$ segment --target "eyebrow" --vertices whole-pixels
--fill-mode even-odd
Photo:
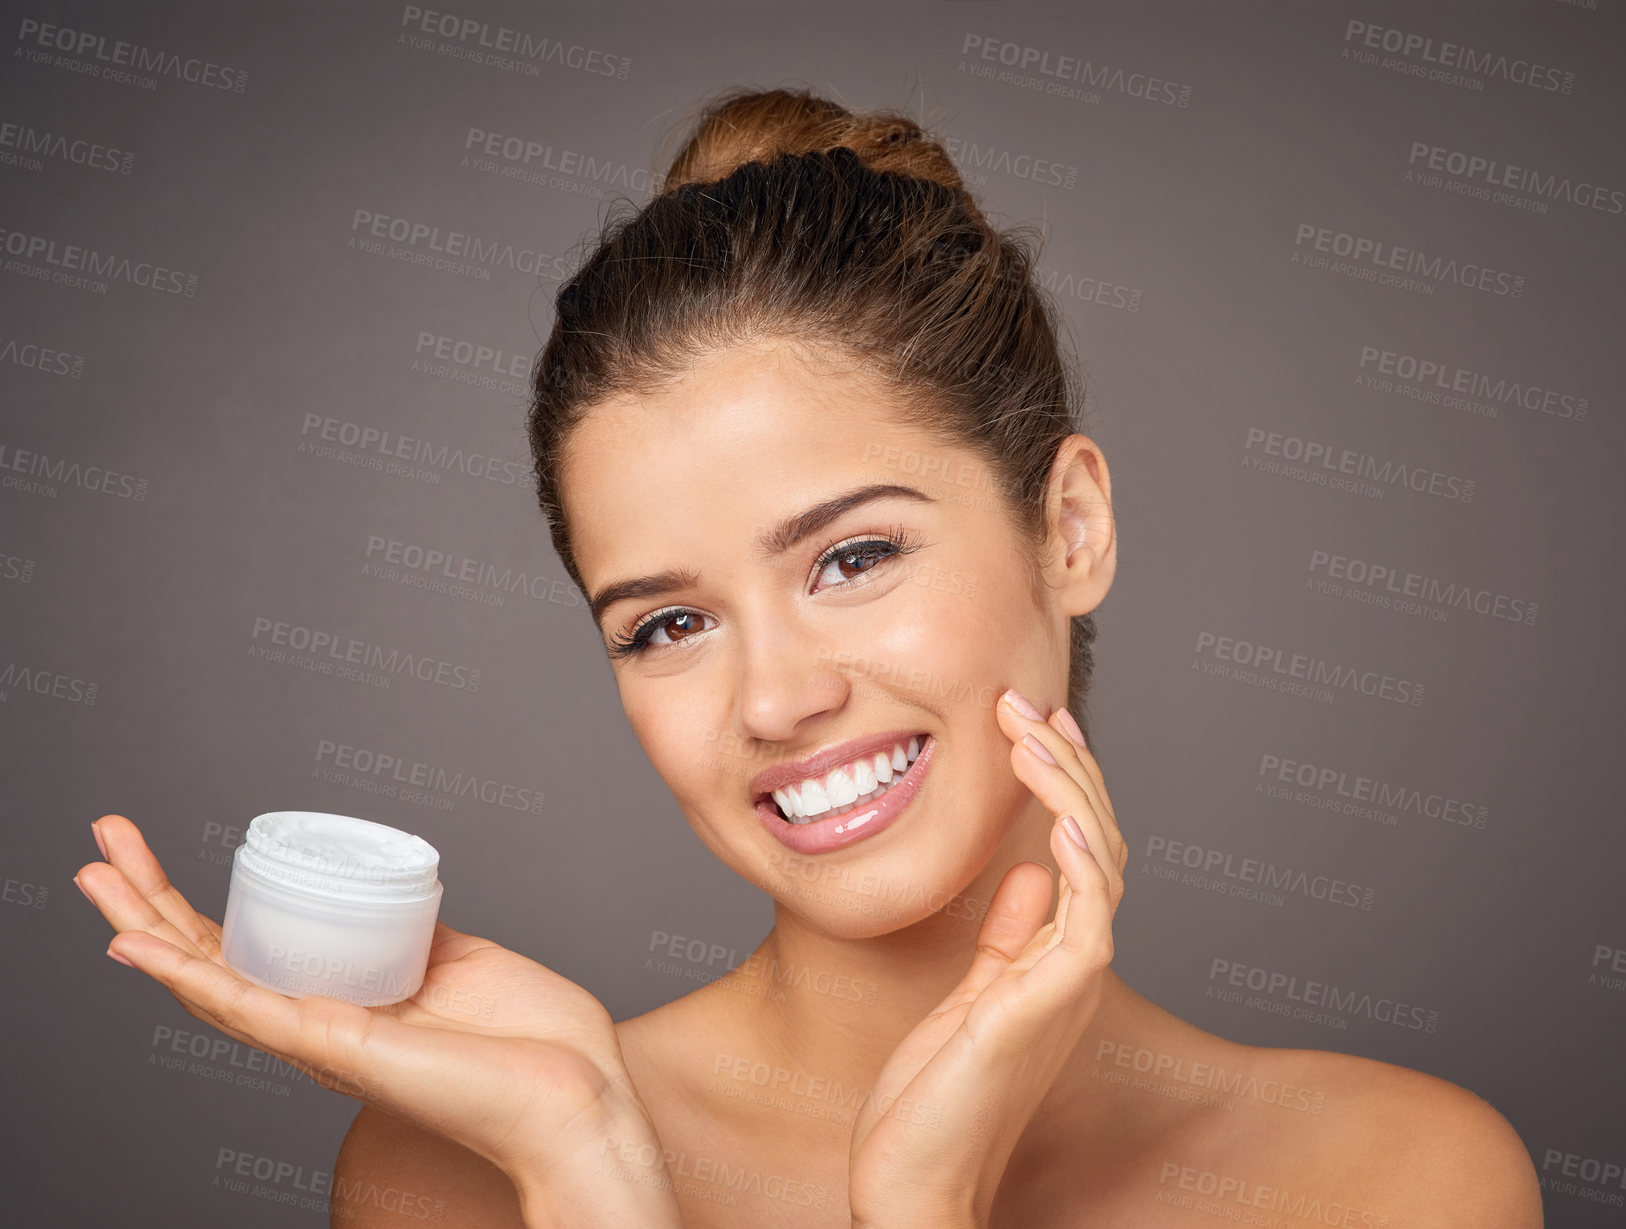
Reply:
[[[757,546],[767,557],[783,554],[849,511],[872,501],[889,498],[905,498],[917,501],[936,502],[933,498],[917,488],[895,483],[880,483],[857,487],[784,519],[757,538]],[[619,580],[606,585],[590,602],[590,611],[596,624],[606,609],[623,600],[652,597],[699,585],[699,573],[689,569],[677,568],[636,578]]]

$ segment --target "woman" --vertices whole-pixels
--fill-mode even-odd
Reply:
[[[1075,389],[1025,243],[988,225],[940,145],[900,114],[858,115],[806,92],[726,94],[705,111],[653,202],[616,222],[557,297],[555,325],[536,369],[530,426],[539,496],[560,559],[590,599],[634,731],[700,839],[726,864],[776,898],[776,923],[751,958],[719,980],[645,1015],[615,1024],[592,995],[520,955],[441,926],[424,989],[408,1003],[370,1010],[319,997],[295,1001],[244,982],[219,960],[219,928],[181,900],[129,820],[107,815],[94,826],[104,855],[78,881],[118,932],[108,953],[165,983],[192,1013],[363,1101],[335,1167],[334,1224],[397,1224],[402,1213],[377,1191],[409,1193],[451,1226],[1114,1226],[1244,1223],[1528,1228],[1542,1224],[1538,1185],[1522,1142],[1490,1105],[1445,1080],[1351,1055],[1243,1046],[1194,1028],[1134,993],[1110,967],[1127,850],[1082,722],[1095,622],[1117,563],[1109,470],[1099,447],[1074,429]]]

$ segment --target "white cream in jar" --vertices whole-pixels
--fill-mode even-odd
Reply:
[[[279,811],[256,816],[235,853],[223,926],[222,945],[225,962],[247,979],[290,996],[328,995],[371,1007],[408,999],[422,985],[443,888],[438,878],[439,853],[422,838],[379,823],[341,815],[303,811]]]

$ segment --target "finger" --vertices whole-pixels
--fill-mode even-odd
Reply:
[[[195,949],[212,958],[219,958],[221,927],[212,920],[199,914],[170,882],[135,824],[121,815],[105,815],[92,825],[109,863],[118,868],[141,895],[188,940]]]
[[[1111,963],[1114,953],[1109,879],[1097,861],[1085,851],[1057,824],[1052,832],[1051,847],[1070,889],[1065,912],[1058,906],[1058,917],[1045,950],[1021,979],[1022,997],[1029,1020],[1041,1026],[1057,1014],[1084,1006],[1092,984],[1098,989],[1100,973]]]
[[[1073,816],[1085,833],[1091,855],[1099,860],[1104,874],[1117,874],[1117,856],[1096,814],[1093,803],[1074,777],[1057,765],[1048,764],[1023,743],[1016,743],[1011,750],[1011,769],[1056,820],[1065,815]],[[1052,737],[1060,738],[1055,731],[1045,727]]]
[[[1015,757],[1012,766],[1056,816],[1069,811],[1082,820],[1080,806],[1071,796],[1045,784],[1052,779],[1064,780],[1081,794],[1088,809],[1097,813],[1102,838],[1090,840],[1091,847],[1101,859],[1103,867],[1120,871],[1127,860],[1127,851],[1102,787],[1083,761],[1093,762],[1093,756],[1052,723],[1027,717],[1007,700],[998,706],[1000,726],[1021,751],[1012,754],[1032,763],[1036,777],[1021,774]],[[1052,764],[1026,744],[1023,735],[1031,735],[1056,762]]]
[[[159,914],[152,906],[128,881],[118,869],[105,862],[94,862],[82,867],[74,880],[117,933],[139,930],[155,935],[194,955],[203,955],[182,933]],[[190,1014],[219,1028],[220,1023],[198,1004],[177,994],[177,998]]]
[[[1022,955],[1046,920],[1053,891],[1052,877],[1048,869],[1035,862],[1020,862],[1008,871],[996,889],[978,933],[971,969],[944,1003],[960,1003],[962,995],[974,997]]]
[[[1055,766],[1071,778],[1089,800],[1091,806],[1110,815],[1112,811],[1104,790],[1084,762],[1087,758],[1093,763],[1093,756],[1064,730],[1057,729],[1055,714],[1050,721],[1028,717],[1007,700],[1001,707],[1000,723],[1005,733],[1042,763],[1048,763],[1022,740],[1024,735],[1031,734],[1056,761]]]
[[[1096,859],[1078,845],[1060,823],[1051,832],[1051,849],[1071,889],[1068,912],[1058,922],[1059,947],[1082,959],[1086,965],[1096,962],[1103,967],[1110,962],[1113,952],[1111,928],[1112,914],[1110,895],[1112,880]]]
[[[1095,788],[1100,802],[1104,808],[1103,821],[1110,828],[1116,830],[1117,823],[1114,809],[1104,783],[1104,773],[1093,753],[1088,748],[1076,723],[1066,708],[1058,708],[1047,722],[1062,732],[1076,749],[1079,765]]]
[[[1058,732],[1062,738],[1059,748],[1050,746],[1062,766],[1088,796],[1115,855],[1117,845],[1122,842],[1115,815],[1098,762],[1085,744],[1068,729],[1066,709],[1058,708],[1045,723],[1047,734],[1038,736],[1047,738],[1050,730]]]
[[[172,923],[136,888],[119,868],[105,862],[92,862],[81,868],[75,878],[85,893],[116,932],[139,930],[154,935],[192,955],[206,956],[188,936]]]
[[[190,953],[153,933],[128,929],[115,936],[107,950],[165,986],[178,1000],[197,1005],[199,1015],[228,1035],[283,1059],[326,1086],[363,1099],[332,1081],[340,1076],[353,1088],[377,1088],[379,1084],[364,1046],[374,1030],[408,1027],[353,1003],[320,996],[294,999],[248,981],[224,966]]]

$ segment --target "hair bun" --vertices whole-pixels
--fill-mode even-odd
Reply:
[[[785,153],[829,152],[840,147],[850,148],[865,165],[876,171],[893,171],[935,181],[956,191],[966,191],[959,171],[943,146],[906,114],[889,110],[856,112],[806,90],[739,88],[730,90],[706,103],[671,161],[661,187],[667,193],[692,183],[716,182],[748,162],[765,162]]]

